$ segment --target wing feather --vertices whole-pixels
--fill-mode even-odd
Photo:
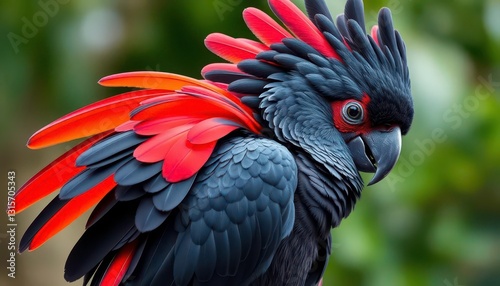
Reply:
[[[122,281],[130,265],[135,254],[136,249],[137,245],[137,241],[133,241],[122,248],[120,250],[113,259],[102,279],[101,286],[118,286]]]
[[[96,142],[109,135],[112,132],[106,132],[95,136],[88,139],[74,147],[55,160],[40,171],[30,179],[20,188],[16,194],[16,212],[19,213],[30,206],[51,193],[60,188],[68,181],[77,174],[81,172],[84,168],[80,167],[75,167],[76,160],[80,155],[87,150]]]
[[[189,131],[187,135],[187,139],[190,143],[195,144],[205,144],[213,142],[225,136],[231,132],[239,128],[243,128],[243,126],[239,124],[232,121],[221,118],[209,118],[193,126]]]
[[[192,144],[187,141],[187,132],[180,134],[181,139],[174,142],[169,150],[167,151],[163,165],[162,173],[165,179],[170,182],[178,182],[186,179],[194,175],[206,162],[212,153],[216,145],[216,141],[204,144]]]
[[[116,184],[113,180],[112,176],[109,177],[88,191],[74,198],[69,201],[53,215],[48,220],[38,231],[29,244],[29,250],[34,250],[40,246],[75,220],[82,214],[102,199]]]
[[[138,104],[145,99],[155,97],[165,93],[165,91],[157,90],[140,90],[126,93],[111,97],[97,102],[79,109],[64,116],[47,125],[32,135],[28,142],[28,148],[37,149],[46,147],[76,139],[87,137],[107,131],[111,130],[129,120],[129,112],[140,105]]]
[[[109,87],[132,87],[150,89],[157,89],[170,92],[178,90],[187,85],[198,86],[203,87],[216,92],[220,92],[221,90],[212,84],[192,78],[176,74],[170,73],[150,71],[137,71],[135,72],[129,72],[116,74],[104,77],[99,82],[99,84]]]

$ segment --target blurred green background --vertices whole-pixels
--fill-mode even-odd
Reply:
[[[404,138],[401,158],[391,175],[379,184],[366,188],[352,215],[333,231],[333,252],[323,285],[434,285],[449,286],[500,285],[500,0],[418,0],[378,0],[365,3],[367,25],[374,25],[379,7],[386,6],[392,9],[397,29],[402,33],[407,45],[416,113],[412,131]],[[96,80],[108,74],[137,70],[161,70],[197,77],[202,66],[219,60],[204,48],[203,40],[206,35],[216,31],[239,37],[252,37],[241,19],[241,10],[250,5],[269,11],[265,1],[222,0],[106,1],[58,0],[24,1],[5,0],[0,3],[0,110],[2,189],[6,190],[7,170],[15,171],[18,186],[68,148],[71,144],[35,151],[26,148],[25,143],[31,134],[53,120],[79,107],[123,91],[99,86]],[[2,214],[0,238],[1,270],[0,285],[66,285],[63,279],[64,260],[83,229],[84,220],[80,220],[33,253],[24,253],[17,257],[16,279],[6,277],[7,238],[5,234],[6,216]],[[17,240],[45,204],[47,199],[17,217]],[[334,15],[340,13],[345,2],[341,0],[327,0]],[[2,190],[1,205],[8,199]]]

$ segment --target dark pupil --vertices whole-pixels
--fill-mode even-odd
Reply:
[[[348,112],[348,116],[354,119],[359,119],[360,114],[361,114],[358,106],[353,105],[353,106],[348,107],[347,114]]]

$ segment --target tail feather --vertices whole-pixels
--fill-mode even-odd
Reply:
[[[75,163],[78,157],[96,142],[109,135],[112,131],[109,131],[90,138],[74,147],[65,153],[40,171],[29,180],[20,188],[16,194],[16,212],[18,213],[60,188],[73,177],[79,173],[85,168],[81,167],[75,167]]]
[[[93,225],[86,230],[72,249],[65,264],[65,271],[64,276],[67,281],[74,281],[95,269],[97,265],[100,265],[96,272],[92,283],[100,282],[110,265],[113,257],[118,249],[122,246],[126,246],[123,242],[131,242],[136,239],[136,236],[129,236],[137,231],[137,229],[134,224],[135,211],[131,211],[137,208],[138,202],[134,201],[132,202],[118,202],[115,206]],[[105,269],[99,269],[102,265]]]
[[[136,251],[137,245],[137,239],[121,248],[119,252],[115,256],[106,271],[101,281],[101,286],[118,286],[122,281],[131,263]]]
[[[57,211],[52,215],[46,217],[46,222],[39,224],[40,228],[34,233],[36,233],[29,241],[29,250],[33,250],[39,247],[48,240],[75,220],[82,214],[102,199],[116,184],[111,175],[109,177],[88,191],[66,202],[61,206],[57,206]]]

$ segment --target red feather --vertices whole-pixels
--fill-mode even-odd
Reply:
[[[238,40],[229,36],[219,33],[213,33],[208,36],[205,40],[205,46],[211,51],[215,54],[224,59],[228,61],[233,63],[237,63],[243,60],[248,59],[253,59],[263,50],[256,47],[244,41]]]
[[[215,147],[217,142],[213,142],[206,144],[195,145],[187,141],[187,132],[180,134],[178,140],[172,140],[173,144],[166,154],[162,170],[163,177],[169,182],[173,183],[181,181],[189,178],[199,171],[206,162],[212,153]]]
[[[260,42],[249,39],[243,38],[236,38],[236,40],[253,46],[262,51],[265,51],[270,49],[269,47],[264,44]]]
[[[203,95],[224,103],[224,107],[228,103],[233,107],[238,105],[238,109],[243,109],[249,112],[252,110],[245,105],[236,97],[232,93],[228,92],[221,93],[194,86],[186,86],[181,89],[181,92],[197,96],[198,95]]]
[[[140,122],[138,121],[136,121],[130,120],[118,126],[114,129],[116,133],[117,132],[124,132],[128,131],[133,130],[135,126]]]
[[[126,273],[135,254],[136,249],[137,245],[137,240],[135,240],[122,247],[113,259],[101,281],[100,286],[118,286],[121,282]]]
[[[79,217],[82,214],[102,199],[116,184],[113,179],[113,175],[109,177],[86,192],[73,198],[52,217],[39,231],[34,237],[29,247],[29,250],[34,250],[40,246]]]
[[[380,46],[378,38],[378,32],[379,28],[378,25],[374,25],[371,30],[371,35],[372,37],[376,43],[376,44]]]
[[[248,27],[258,39],[268,46],[274,43],[279,43],[285,38],[294,38],[291,34],[283,28],[267,14],[260,10],[255,8],[248,8],[243,11],[243,16],[246,23]]]
[[[168,91],[175,91],[187,85],[191,85],[203,87],[213,91],[220,92],[219,88],[207,82],[180,75],[169,73],[149,71],[138,72],[131,72],[115,74],[102,78],[99,82],[99,84],[109,87],[134,87],[139,88],[160,89]]]
[[[207,100],[217,106],[223,109],[226,109],[236,114],[243,113],[247,113],[251,114],[252,110],[247,106],[242,103],[239,99],[231,94],[228,96],[205,89],[193,86],[186,86],[181,89],[181,92],[187,94],[191,95],[197,98],[202,98]]]
[[[269,0],[269,4],[272,10],[289,29],[299,38],[313,47],[325,56],[340,59],[338,55],[328,43],[321,32],[303,12],[289,0]]]
[[[155,135],[166,131],[167,130],[180,126],[188,124],[194,124],[204,119],[200,117],[182,116],[176,116],[174,117],[170,117],[147,120],[143,121],[135,126],[134,129],[135,133],[147,136],[151,135]]]
[[[189,86],[182,88],[182,92],[185,92],[189,94],[193,94],[198,97],[202,95],[209,97],[214,104],[222,108],[232,112],[234,114],[229,118],[237,118],[243,123],[251,130],[256,133],[259,133],[260,129],[261,128],[259,124],[254,118],[252,114],[252,110],[247,106],[242,103],[239,98],[231,94],[226,96],[224,96],[219,93],[196,87]],[[220,115],[215,117],[221,117]]]
[[[187,135],[187,139],[190,143],[195,144],[205,144],[216,141],[220,139],[231,132],[239,128],[244,127],[239,124],[226,120],[222,118],[209,118],[197,124],[190,129]]]
[[[149,163],[153,163],[158,162],[165,159],[166,155],[172,147],[174,142],[182,140],[183,134],[187,133],[187,131],[195,124],[189,124],[176,127],[154,136],[138,146],[134,151],[134,157],[138,160],[142,162]],[[166,160],[171,160],[167,156]]]
[[[111,133],[112,132],[108,132],[94,136],[88,139],[74,147],[55,160],[40,171],[29,180],[20,188],[16,194],[16,212],[20,212],[27,208],[33,204],[61,187],[74,176],[83,170],[84,168],[75,166],[75,162],[78,156],[85,151],[90,148],[93,144]]]
[[[238,68],[236,64],[228,63],[211,63],[213,64],[209,64],[204,67],[201,72],[202,76],[203,76],[207,73],[213,71],[222,70],[230,72],[241,73],[243,74],[244,73],[240,70]]]
[[[215,86],[224,90],[227,90],[229,85],[225,83],[215,82],[211,82],[211,84],[213,84]],[[237,95],[237,94],[232,92],[231,94],[235,95],[236,97]]]
[[[238,120],[240,118],[236,116],[234,110],[226,109],[221,108],[212,101],[187,95],[183,95],[183,98],[179,97],[176,101],[169,101],[151,106],[138,112],[132,116],[132,120],[143,120],[163,118],[167,115],[172,117],[177,116],[204,117],[204,118],[215,117],[223,117]]]
[[[126,93],[111,97],[86,106],[68,114],[51,123],[35,133],[28,141],[28,147],[35,149],[41,148],[97,134],[113,129],[128,120],[130,111],[137,107],[142,100],[166,93],[160,90],[140,90]]]

